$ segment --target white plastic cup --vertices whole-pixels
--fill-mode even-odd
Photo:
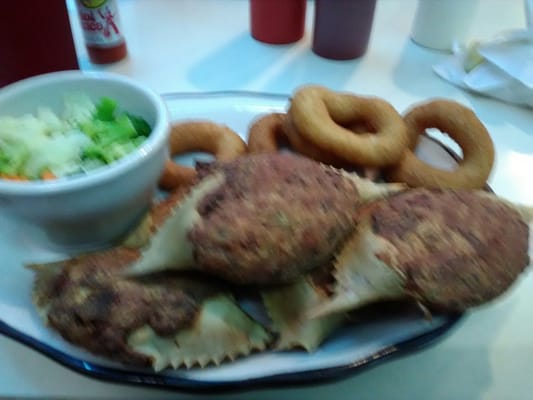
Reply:
[[[424,47],[442,51],[451,51],[455,43],[459,44],[463,44],[467,38],[471,25],[471,21],[476,11],[479,0],[419,0],[417,9],[411,33],[411,37],[414,42]]]

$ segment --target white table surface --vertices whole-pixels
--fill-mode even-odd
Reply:
[[[430,67],[447,56],[417,46],[408,38],[416,7],[415,0],[379,0],[369,50],[363,58],[353,61],[333,61],[320,58],[310,51],[313,5],[308,6],[308,19],[305,38],[295,45],[275,46],[261,44],[249,36],[248,2],[244,0],[121,0],[120,11],[130,53],[128,60],[111,66],[95,67],[88,63],[76,18],[73,23],[82,69],[102,69],[130,76],[148,85],[158,92],[198,92],[222,90],[245,90],[289,94],[300,85],[308,83],[324,84],[332,88],[385,97],[400,111],[418,101],[436,96],[451,98],[472,107],[491,132],[497,151],[497,161],[490,182],[497,194],[533,206],[533,111],[469,94],[439,79]],[[420,352],[395,360],[336,383],[296,389],[270,390],[220,396],[225,398],[362,399],[533,399],[533,276],[530,272],[508,294],[489,306],[473,311],[443,340]],[[36,397],[145,398],[201,398],[197,396],[104,383],[78,375],[5,337],[0,337],[0,396]],[[521,0],[482,0],[479,10],[472,18],[472,38],[489,38],[501,30],[524,27],[525,21]]]

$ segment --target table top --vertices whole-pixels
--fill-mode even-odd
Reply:
[[[432,97],[444,97],[456,100],[472,108],[488,128],[496,145],[496,165],[489,182],[496,193],[511,200],[533,205],[533,181],[530,176],[533,166],[533,114],[531,110],[468,93],[440,79],[432,70],[433,65],[445,59],[447,54],[419,47],[410,40],[409,35],[417,4],[415,0],[379,0],[368,53],[358,60],[334,61],[318,57],[311,52],[313,2],[309,3],[305,37],[295,44],[279,46],[263,44],[250,37],[248,3],[244,0],[121,0],[119,4],[122,23],[129,49],[129,59],[116,64],[102,67],[91,65],[88,61],[72,2],[68,1],[81,69],[112,71],[132,77],[161,93],[182,92],[202,92],[236,90],[289,94],[298,86],[309,83],[323,84],[333,89],[383,97],[401,111],[419,101]],[[490,305],[470,312],[453,330],[437,343],[414,354],[397,359],[337,382],[310,387],[268,390],[227,395],[228,398],[257,399],[288,397],[295,399],[343,398],[372,399],[529,399],[533,388],[533,348],[531,308],[533,301],[533,276],[527,273],[510,292]],[[0,397],[11,396],[118,398],[199,398],[199,396],[104,383],[78,375],[7,338],[0,336]],[[472,18],[471,38],[489,38],[501,31],[526,26],[522,0],[484,0]]]

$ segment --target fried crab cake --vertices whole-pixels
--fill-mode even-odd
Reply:
[[[270,341],[270,334],[241,310],[228,288],[220,284],[189,276],[168,272],[153,275],[139,279],[126,279],[120,272],[126,265],[138,257],[139,251],[122,247],[81,257],[54,266],[46,265],[35,267],[37,275],[33,293],[34,301],[48,325],[58,332],[64,339],[93,353],[127,364],[142,366],[152,366],[155,370],[216,364],[265,349]]]
[[[256,350],[264,350],[271,339],[269,333],[240,309],[229,288],[220,282],[181,273],[165,272],[138,278],[124,277],[123,270],[141,256],[138,246],[143,245],[181,199],[185,190],[171,194],[167,199],[157,204],[135,231],[131,233],[122,246],[84,255],[68,260],[50,263],[28,265],[36,273],[32,299],[48,325],[57,331],[64,339],[91,352],[123,363],[141,366],[151,366],[156,370],[168,368],[203,366],[237,358]]]
[[[129,268],[130,274],[144,274],[165,269],[196,269],[237,284],[274,284],[293,281],[304,273],[328,262],[353,229],[358,208],[365,202],[376,197],[382,197],[400,189],[403,185],[379,185],[360,178],[356,175],[332,168],[298,155],[287,153],[251,154],[230,162],[210,164],[199,169],[200,182],[192,189],[190,194],[176,209],[155,235],[139,261]]]
[[[412,298],[421,305],[445,311],[461,311],[489,302],[504,293],[518,278],[529,264],[528,246],[529,230],[528,224],[531,220],[531,210],[521,209],[495,196],[482,191],[413,189],[373,203],[360,212],[357,228],[336,258],[334,275],[336,279],[331,297],[310,312],[310,316],[322,316],[335,312],[352,310],[370,302],[389,299]]]

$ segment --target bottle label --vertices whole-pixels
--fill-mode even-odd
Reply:
[[[118,8],[115,0],[77,0],[78,9],[81,25],[86,43],[89,45],[96,45],[100,47],[113,47],[123,42],[124,40],[119,19]]]

